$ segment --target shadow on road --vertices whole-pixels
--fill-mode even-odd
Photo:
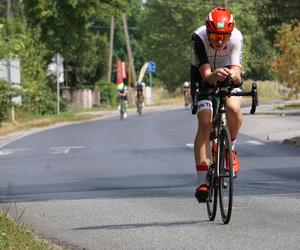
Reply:
[[[76,231],[87,230],[115,230],[134,229],[142,228],[155,227],[167,227],[165,228],[173,227],[177,227],[189,225],[204,225],[202,224],[211,225],[218,225],[220,224],[213,223],[213,224],[208,220],[188,220],[190,221],[185,221],[165,222],[161,222],[145,223],[125,224],[106,225],[82,227],[76,228],[71,229]]]

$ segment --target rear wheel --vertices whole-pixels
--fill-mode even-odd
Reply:
[[[224,224],[228,224],[230,220],[231,216],[233,200],[233,167],[232,148],[231,137],[228,128],[226,128],[221,131],[219,143],[220,143],[220,154],[219,165],[218,163],[220,177],[219,178],[219,190],[220,206],[221,216]]]

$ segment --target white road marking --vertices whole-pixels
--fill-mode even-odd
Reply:
[[[190,148],[194,148],[194,143],[187,143],[186,146]]]
[[[3,155],[7,155],[12,154],[16,152],[25,151],[29,149],[25,148],[17,148],[15,149],[4,149],[0,150],[0,156]]]
[[[83,146],[65,146],[61,147],[50,147],[50,153],[48,154],[68,154],[71,150],[72,149],[80,149],[85,147]]]
[[[243,142],[246,144],[257,145],[264,145],[266,144],[259,141],[254,140],[251,140]]]

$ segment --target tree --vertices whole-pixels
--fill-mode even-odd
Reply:
[[[156,76],[164,82],[166,88],[170,90],[174,90],[189,78],[189,71],[191,56],[191,37],[194,30],[202,24],[203,24],[206,16],[212,6],[208,1],[204,1],[200,4],[194,1],[184,0],[175,0],[171,2],[168,2],[160,0],[148,0],[144,12],[143,28],[142,29],[145,33],[143,37],[143,48],[146,59],[155,61],[157,66],[157,71]]]
[[[259,1],[255,1],[256,10],[256,14],[260,25],[263,29],[266,34],[268,39],[273,43],[275,36],[283,23],[287,23],[291,20],[295,19],[299,19],[299,14],[300,4],[299,0],[261,0]]]
[[[105,74],[108,42],[105,38],[109,29],[109,25],[105,25],[110,21],[111,16],[115,13],[120,13],[124,11],[128,5],[125,0],[102,1],[86,0],[66,0],[62,1],[56,0],[51,0],[47,1],[41,0],[27,0],[24,4],[24,8],[27,19],[31,27],[40,27],[41,31],[41,38],[50,52],[48,56],[48,61],[52,57],[54,53],[59,52],[65,57],[65,67],[68,68],[68,77],[70,85],[76,87],[84,85],[92,85],[98,80],[102,78]],[[106,26],[106,30],[96,28],[98,24]]]
[[[4,80],[0,80],[0,125],[5,119],[9,109],[11,106],[12,87],[10,83]]]
[[[60,52],[64,56],[65,60],[66,68],[68,68],[68,75],[67,79],[73,79],[71,86],[81,85],[89,82],[90,79],[85,76],[94,76],[96,65],[96,57],[99,53],[95,53],[95,48],[97,43],[97,39],[92,38],[88,32],[88,24],[91,20],[91,16],[94,16],[97,5],[95,1],[88,0],[84,1],[80,0],[76,1],[70,0],[61,1],[53,0],[46,1],[40,0],[28,0],[24,2],[24,9],[26,17],[30,27],[41,29],[41,40],[46,46],[49,53],[47,56],[49,62],[52,57],[55,53]]]
[[[295,20],[288,24],[283,24],[279,31],[276,35],[275,40],[275,47],[280,51],[276,58],[275,62],[273,66],[279,80],[286,84],[290,88],[292,89],[292,95],[293,93],[297,99],[300,89],[300,39],[299,41],[300,33],[300,20]]]
[[[19,58],[21,62],[21,75],[22,97],[22,105],[24,109],[39,114],[52,113],[55,109],[55,99],[50,87],[46,73],[47,65],[45,58],[47,51],[44,45],[40,40],[40,30],[28,27],[25,18],[20,16],[15,16],[1,24],[0,33],[0,58]]]
[[[229,5],[230,10],[233,14],[235,19],[235,26],[242,32],[243,36],[244,43],[243,50],[243,70],[245,78],[249,78],[262,80],[271,79],[273,78],[273,74],[271,64],[274,54],[271,43],[267,38],[262,26],[259,25],[259,21],[256,14],[257,10],[256,2],[250,1],[246,2],[243,2],[243,4],[235,2]]]

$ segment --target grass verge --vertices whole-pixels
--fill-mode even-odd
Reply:
[[[77,111],[64,112],[58,115],[36,116],[30,116],[18,117],[17,121],[14,123],[8,122],[1,124],[0,131],[0,136],[4,136],[11,133],[20,131],[30,129],[30,128],[45,127],[58,123],[64,122],[79,121],[88,120],[92,118],[93,118],[93,116],[86,114],[82,114],[81,115],[80,110],[75,110]]]
[[[300,109],[300,103],[294,103],[292,104],[288,104],[275,107],[279,110],[289,110]]]
[[[37,239],[34,235],[32,231],[28,230],[25,226],[18,224],[18,220],[14,220],[5,213],[0,212],[0,249],[5,249],[22,250],[26,249],[35,250],[54,250],[55,248],[51,246],[45,241]]]

